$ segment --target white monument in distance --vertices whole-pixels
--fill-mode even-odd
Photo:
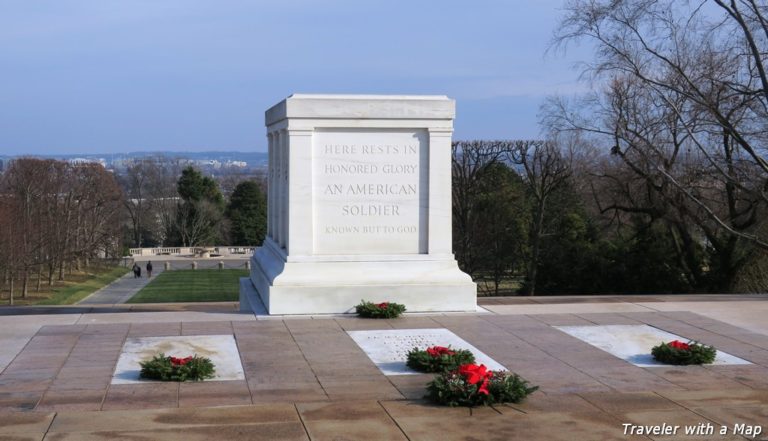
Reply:
[[[476,286],[468,275],[460,271],[452,253],[451,140],[456,103],[445,96],[322,95],[294,94],[265,112],[269,145],[268,230],[264,245],[252,256],[250,280],[242,279],[240,298],[241,311],[256,311],[262,301],[270,314],[314,314],[351,312],[362,299],[377,302],[390,301],[405,304],[409,312],[476,310]]]

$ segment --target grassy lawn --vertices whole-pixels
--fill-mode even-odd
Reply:
[[[42,298],[35,293],[33,298],[31,298],[29,304],[44,305],[58,305],[73,304],[83,299],[92,293],[122,276],[130,269],[120,266],[98,270],[94,273],[80,276],[69,276],[73,279],[62,283],[64,286],[54,288],[48,293],[44,293]],[[16,298],[16,304],[23,304],[22,299]]]
[[[237,301],[239,297],[239,278],[248,276],[248,270],[234,269],[201,269],[197,270],[176,270],[162,272],[127,302],[130,303],[196,302]]]

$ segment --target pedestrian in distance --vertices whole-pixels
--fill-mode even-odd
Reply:
[[[140,267],[135,262],[132,268],[134,274],[134,278],[136,278],[140,277]]]
[[[147,278],[151,278],[153,267],[151,261],[147,261],[149,262],[146,265],[147,274]]]

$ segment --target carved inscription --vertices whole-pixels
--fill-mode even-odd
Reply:
[[[427,333],[416,333],[409,335],[398,334],[398,335],[385,334],[373,334],[368,337],[372,344],[380,344],[385,347],[393,361],[403,361],[407,360],[407,354],[414,349],[419,349],[423,350],[429,347],[437,345],[445,345],[445,334]]]
[[[442,328],[431,329],[411,329],[377,330],[348,331],[349,335],[378,367],[386,375],[416,374],[416,372],[406,367],[407,353],[415,348],[424,349],[436,345],[468,350],[474,354],[478,364],[483,364],[491,370],[506,370],[506,368],[449,330]]]
[[[322,131],[314,134],[314,153],[315,245],[315,254],[394,254],[423,252],[424,243],[420,236],[426,208],[426,173],[423,169],[426,151],[426,135],[419,131],[386,131],[381,133],[354,131]]]

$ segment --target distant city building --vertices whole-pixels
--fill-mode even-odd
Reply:
[[[182,163],[196,166],[201,168],[208,169],[219,169],[223,167],[246,168],[249,164],[245,161],[227,160],[223,162],[215,159],[183,159]]]
[[[131,167],[144,161],[168,161],[183,167],[190,165],[210,173],[223,173],[253,171],[265,169],[268,162],[266,152],[224,152],[220,154],[216,152],[197,153],[193,152],[141,152],[135,153],[129,152],[127,153],[116,153],[105,155],[98,154],[78,156],[61,156],[53,155],[49,156],[41,155],[40,158],[48,158],[66,162],[73,165],[100,164],[106,169],[118,172],[122,172]],[[0,161],[0,172],[10,167],[13,161],[13,157],[5,156]]]
[[[71,164],[76,165],[95,164],[99,164],[106,167],[106,160],[103,158],[72,158],[67,161]]]

